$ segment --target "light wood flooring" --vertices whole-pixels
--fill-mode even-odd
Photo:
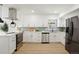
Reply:
[[[17,49],[19,50],[14,53],[17,54],[68,54],[68,53],[65,49],[64,45],[63,45],[60,43],[56,43],[44,44],[38,43],[40,44],[34,43],[36,44],[32,43],[34,44],[30,43],[23,43],[23,46],[19,49]]]

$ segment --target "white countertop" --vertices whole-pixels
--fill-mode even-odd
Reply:
[[[12,33],[8,34],[4,32],[0,32],[0,36],[8,36],[15,35],[15,33]]]

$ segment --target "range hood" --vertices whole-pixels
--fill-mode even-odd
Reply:
[[[13,20],[17,20],[17,10],[14,8],[9,8],[9,19]]]
[[[9,7],[9,17],[3,17],[6,19],[14,20],[18,20],[17,17],[17,10],[16,9],[11,7],[10,9]]]

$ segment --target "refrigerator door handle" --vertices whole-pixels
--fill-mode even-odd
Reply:
[[[69,34],[70,36],[68,40],[69,40],[68,43],[69,45],[71,43],[73,35],[73,30],[74,32],[73,26],[73,22],[71,22],[71,28],[69,30]]]
[[[73,25],[74,27],[73,21],[72,24],[72,37],[73,35],[74,29]]]
[[[69,31],[69,27],[66,27],[66,33],[70,32]]]

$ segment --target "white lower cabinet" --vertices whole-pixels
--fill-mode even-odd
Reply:
[[[25,31],[23,35],[23,42],[41,42],[41,32],[31,32]]]
[[[58,33],[53,33],[55,32],[49,34],[49,41],[52,42],[59,42],[60,39]]]
[[[16,36],[14,34],[13,36],[9,36],[9,53],[13,53],[16,48]]]
[[[53,32],[49,34],[49,41],[52,42],[61,42],[64,46],[65,44],[65,32]]]
[[[33,32],[25,31],[23,35],[23,42],[40,42],[38,43],[42,42],[42,32]],[[49,37],[49,42],[64,42],[64,36],[63,32],[50,32]]]
[[[0,54],[8,54],[13,53],[16,48],[16,35],[14,34],[10,35],[8,35],[0,36]]]
[[[41,42],[41,32],[37,32],[33,33],[33,41],[36,42]]]
[[[8,45],[9,47],[8,42],[9,42],[7,37],[5,36],[0,36],[0,54],[5,54],[3,53],[7,54],[8,52],[8,48],[9,50]]]
[[[32,32],[25,31],[23,34],[23,42],[31,42],[32,40]]]

